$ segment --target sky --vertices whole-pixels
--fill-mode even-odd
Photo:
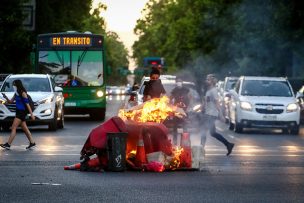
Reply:
[[[119,36],[121,40],[128,49],[131,56],[131,47],[137,38],[133,31],[134,28],[138,19],[142,17],[141,12],[145,5],[148,0],[93,0],[93,7],[100,2],[107,5],[107,10],[101,14],[104,17],[107,24],[107,31],[112,31],[116,32]],[[133,69],[134,64],[133,61],[130,61],[130,69]]]

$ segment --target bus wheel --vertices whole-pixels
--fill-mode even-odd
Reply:
[[[93,120],[98,120],[98,121],[102,120],[102,122],[105,118],[105,109],[101,109],[99,110],[94,111],[96,112],[91,112],[90,114],[90,118]]]

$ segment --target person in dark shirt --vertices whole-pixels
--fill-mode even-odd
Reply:
[[[183,81],[181,78],[177,78],[176,81],[176,86],[171,92],[170,101],[175,105],[181,108],[185,111],[186,111],[188,106],[189,106],[190,101],[190,97],[189,93],[190,91],[188,87],[183,86]]]
[[[160,75],[160,71],[157,69],[152,69],[151,73],[150,74],[150,80],[147,82],[146,83],[145,88],[143,94],[144,95],[143,100],[144,102],[154,98],[159,98],[165,94],[166,92],[164,88],[160,79],[159,80]]]
[[[171,103],[178,107],[183,109],[186,112],[190,102],[190,97],[189,93],[190,91],[188,87],[183,86],[183,80],[180,78],[176,78],[176,86],[171,92],[170,99]],[[174,117],[172,118],[173,128],[173,144],[177,145],[177,141],[178,133],[177,129],[179,128],[183,128],[183,130],[187,130],[186,127],[184,118]]]
[[[3,144],[0,145],[2,148],[9,149],[16,135],[16,130],[19,124],[25,133],[30,143],[29,142],[29,146],[26,147],[26,149],[30,149],[36,145],[31,134],[31,133],[28,128],[26,122],[27,112],[26,108],[28,111],[32,120],[35,120],[31,107],[30,108],[27,92],[24,87],[21,81],[22,80],[14,80],[13,82],[13,86],[15,93],[12,99],[9,99],[4,93],[3,95],[9,104],[10,103],[16,102],[16,113],[11,129],[11,134],[9,138],[7,143]]]

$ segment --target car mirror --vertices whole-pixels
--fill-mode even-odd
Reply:
[[[297,91],[296,96],[297,99],[302,98],[304,97],[303,93],[299,92],[298,93]]]
[[[63,92],[63,89],[61,87],[55,86],[54,91],[57,92]]]

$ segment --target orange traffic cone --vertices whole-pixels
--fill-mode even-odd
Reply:
[[[101,164],[99,158],[100,157],[95,157],[95,158],[87,160],[81,163],[81,166],[80,170],[83,171],[100,171],[102,169]]]
[[[90,167],[95,167],[100,166],[100,162],[98,157],[96,157],[93,159],[88,160],[87,164],[89,168]]]
[[[80,169],[81,165],[81,163],[76,163],[78,164],[74,164],[69,166],[64,166],[64,170],[75,170]]]
[[[180,156],[180,167],[182,167],[191,168],[192,164],[192,157],[191,152],[192,154],[191,148],[191,144],[190,137],[189,133],[182,133],[181,138],[181,146],[183,149],[183,150]]]
[[[136,159],[135,164],[138,167],[142,167],[143,165],[143,164],[147,163],[145,151],[143,138],[142,133],[140,133],[137,145],[137,147],[135,159]]]

